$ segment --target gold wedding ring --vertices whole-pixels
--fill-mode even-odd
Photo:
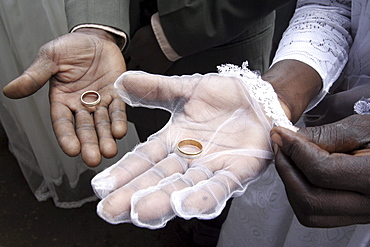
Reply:
[[[88,106],[86,107],[91,107],[96,105],[100,103],[101,97],[99,93],[95,91],[91,90],[83,93],[80,98],[83,105]],[[87,102],[86,99],[88,97],[92,97],[96,98],[96,100],[91,102]]]
[[[198,155],[202,152],[203,148],[202,144],[198,141],[193,139],[184,139],[180,141],[179,141],[177,145],[177,149],[180,154],[184,155],[189,158],[193,158]]]

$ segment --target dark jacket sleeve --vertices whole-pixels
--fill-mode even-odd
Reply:
[[[157,0],[160,21],[166,36],[174,50],[181,56],[186,56],[206,49],[224,44],[238,36],[250,27],[256,21],[266,16],[275,9],[290,1],[291,0]]]
[[[83,24],[96,24],[108,26],[112,27],[125,32],[126,34],[130,34],[129,10],[130,4],[130,0],[65,0],[65,8],[68,24],[69,30],[78,25]]]

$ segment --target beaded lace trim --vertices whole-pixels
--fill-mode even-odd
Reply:
[[[255,72],[248,69],[248,62],[244,62],[241,67],[231,64],[225,64],[217,67],[220,74],[233,75],[241,78],[245,83],[247,89],[253,98],[254,98],[262,105],[266,115],[272,119],[274,125],[284,127],[291,130],[296,132],[298,128],[294,126],[285,114],[278,100],[277,95],[269,82],[262,80],[261,76]]]
[[[361,99],[354,104],[354,110],[356,113],[361,115],[370,114],[370,98],[366,98],[362,97]]]

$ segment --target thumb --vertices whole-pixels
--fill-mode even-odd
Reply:
[[[165,76],[150,74],[139,71],[127,71],[118,78],[115,83],[115,89],[123,100],[128,104],[132,106],[140,106],[152,108],[159,108],[166,109],[172,112],[175,108],[180,98],[191,97],[192,88],[191,84],[192,80],[185,79],[185,77],[173,76]],[[186,82],[188,87],[182,87]]]
[[[307,140],[304,136],[300,134],[281,127],[276,127],[271,130],[270,136],[273,142],[278,145],[280,150],[289,157],[297,164],[305,164],[310,163],[323,159],[330,154],[324,150],[320,148],[315,144]]]
[[[145,98],[149,100],[171,100],[175,99],[180,96],[183,96],[181,89],[182,89],[181,84],[183,84],[184,77],[174,76],[165,76],[154,74],[150,74],[145,72],[139,71],[128,71],[124,73],[116,80],[115,85],[116,89],[120,92],[122,92],[135,95],[136,97]]]
[[[6,97],[14,99],[22,98],[30,95],[38,91],[58,70],[57,65],[50,59],[45,50],[42,46],[35,60],[27,70],[22,73],[19,77],[15,79],[3,88],[3,92]]]

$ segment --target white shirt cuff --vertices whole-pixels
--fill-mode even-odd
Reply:
[[[103,30],[114,34],[117,35],[122,38],[121,42],[118,43],[120,44],[117,44],[121,50],[122,51],[125,47],[127,43],[127,37],[125,33],[126,32],[121,31],[111,27],[102,25],[94,24],[82,24],[75,27],[71,30],[71,33],[74,32],[79,29],[84,28],[94,28]]]
[[[165,35],[160,22],[159,15],[160,14],[156,13],[151,17],[151,25],[160,47],[162,51],[167,58],[169,60],[173,62],[181,58],[171,46]]]

